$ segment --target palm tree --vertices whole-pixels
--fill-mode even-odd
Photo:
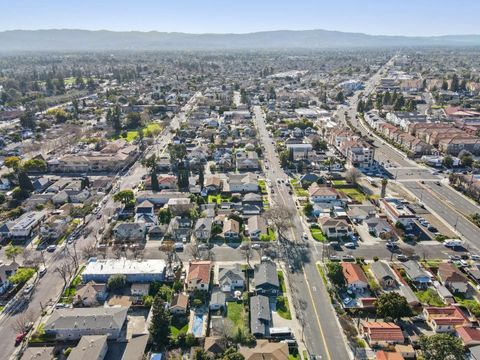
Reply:
[[[5,253],[6,257],[14,262],[15,262],[15,258],[23,252],[23,250],[21,247],[15,246],[13,246],[10,242],[5,249]]]

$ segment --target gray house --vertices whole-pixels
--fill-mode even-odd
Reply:
[[[258,294],[269,296],[276,296],[279,291],[279,283],[277,271],[276,264],[270,261],[266,261],[259,264],[255,265],[254,270],[254,277],[255,289]]]
[[[227,267],[223,267],[219,268],[218,280],[220,288],[223,292],[230,292],[236,289],[243,289],[245,284],[245,276],[238,263],[233,266]]]
[[[269,334],[269,330],[272,319],[271,316],[270,306],[268,297],[260,295],[250,297],[250,324],[251,332],[254,336],[258,338],[267,337]]]
[[[403,262],[403,267],[407,276],[414,284],[416,288],[422,289],[426,288],[431,282],[431,275],[425,270],[423,268],[417,261],[410,260],[404,263]]]
[[[398,286],[396,277],[393,271],[387,263],[380,261],[376,261],[371,264],[371,270],[375,278],[383,289],[389,289]]]
[[[211,235],[211,231],[213,222],[213,218],[209,217],[203,217],[198,219],[196,223],[193,231],[194,235],[197,240],[206,241],[210,239]]]

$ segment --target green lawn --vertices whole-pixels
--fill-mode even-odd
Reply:
[[[288,320],[292,319],[289,307],[289,304],[287,296],[278,296],[277,299],[276,306],[276,310],[278,314],[279,315],[283,318]]]
[[[348,188],[344,189],[340,189],[338,190],[351,198],[356,201],[361,202],[362,202],[366,200],[366,196],[356,188]]]
[[[284,295],[286,292],[286,287],[284,277],[284,275],[282,271],[277,271],[277,273],[281,290]]]
[[[321,229],[315,228],[311,228],[310,231],[312,236],[315,240],[320,242],[324,242],[327,240]]]
[[[441,298],[438,294],[434,289],[429,288],[429,289],[422,291],[417,291],[416,294],[417,297],[421,303],[426,304],[430,306],[439,306],[437,307],[445,306]]]
[[[334,186],[337,185],[345,185],[347,184],[346,180],[333,180],[332,183]]]
[[[227,318],[229,319],[235,324],[236,328],[244,328],[245,326],[245,318],[244,307],[243,303],[231,302],[227,302]]]
[[[299,180],[295,179],[291,179],[293,180],[290,180],[290,183],[296,196],[301,197],[307,197],[308,195],[308,191],[302,188],[301,184],[300,184]]]
[[[171,335],[175,337],[182,333],[185,334],[187,333],[188,329],[188,322],[187,324],[182,327],[183,328],[178,328],[172,325],[171,324],[170,329]]]
[[[207,200],[208,203],[214,203],[219,204],[222,202],[229,202],[231,201],[231,197],[223,197],[220,195],[208,195]]]

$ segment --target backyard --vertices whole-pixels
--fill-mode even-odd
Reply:
[[[352,199],[358,202],[362,202],[366,200],[367,199],[365,195],[357,188],[343,188],[338,190],[341,192]]]
[[[230,319],[235,326],[236,329],[241,328],[239,329],[244,329],[245,327],[245,322],[246,316],[243,303],[231,302],[227,302],[227,318]]]
[[[441,298],[435,290],[431,288],[426,289],[428,290],[421,291],[417,291],[416,294],[417,297],[422,304],[426,304],[430,306],[434,306],[441,307],[445,306],[445,305]]]
[[[262,194],[267,194],[267,189],[265,180],[258,180],[258,185],[260,189],[261,193]]]

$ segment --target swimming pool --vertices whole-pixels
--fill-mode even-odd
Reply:
[[[203,331],[204,319],[205,315],[201,313],[196,313],[192,316],[194,316],[192,326],[192,332],[195,337],[202,337],[203,335]]]

